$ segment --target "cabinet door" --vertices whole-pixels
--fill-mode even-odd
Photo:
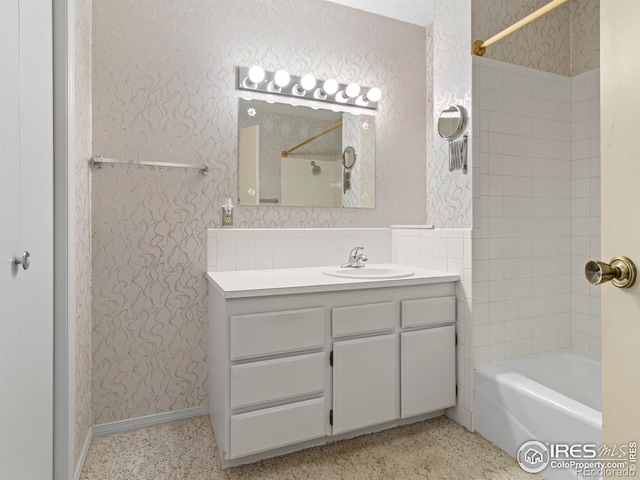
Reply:
[[[399,367],[398,342],[396,333],[368,338],[335,342],[333,346],[334,363],[333,374],[333,434],[336,434],[397,419],[399,415]]]
[[[454,406],[456,402],[455,387],[455,326],[447,326],[424,330],[401,333],[401,402],[402,418],[430,412]]]

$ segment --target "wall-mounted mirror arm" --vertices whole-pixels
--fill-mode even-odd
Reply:
[[[438,120],[437,127],[438,134],[444,139],[448,140],[449,154],[449,171],[452,172],[460,169],[465,175],[467,172],[467,143],[468,137],[465,133],[461,139],[457,139],[463,130],[465,122],[465,116],[463,108],[457,105],[451,105],[441,112]]]

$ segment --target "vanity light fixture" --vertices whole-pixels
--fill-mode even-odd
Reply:
[[[257,92],[301,98],[309,100],[360,107],[376,110],[382,93],[379,87],[365,88],[366,94],[361,95],[361,86],[357,83],[341,84],[336,80],[332,78],[325,81],[316,79],[312,74],[308,73],[300,77],[291,75],[282,69],[275,72],[266,71],[261,67],[256,65],[250,68],[246,67],[238,67],[237,88],[241,90],[249,90]]]

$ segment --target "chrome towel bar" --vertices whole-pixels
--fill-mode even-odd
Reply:
[[[106,158],[102,156],[95,156],[91,158],[91,164],[94,168],[98,169],[102,168],[102,164],[122,164],[129,165],[152,166],[178,168],[198,169],[202,175],[207,175],[209,170],[209,164],[203,164],[179,163],[166,162],[144,161],[134,161]]]

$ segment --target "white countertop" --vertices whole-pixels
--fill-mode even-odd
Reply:
[[[377,266],[395,267],[415,271],[414,275],[409,277],[392,279],[375,279],[345,278],[326,275],[322,272],[335,267],[314,267],[262,270],[229,271],[223,272],[208,272],[206,276],[210,283],[215,288],[226,298],[236,298],[277,295],[311,293],[403,286],[429,284],[459,281],[460,275],[419,268],[411,266],[388,264],[381,264]]]

